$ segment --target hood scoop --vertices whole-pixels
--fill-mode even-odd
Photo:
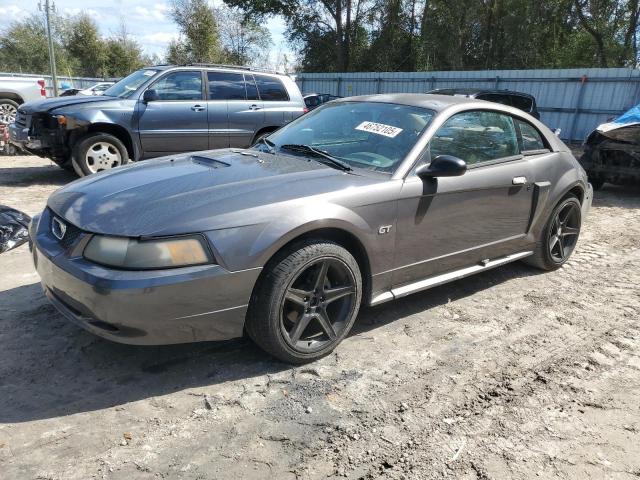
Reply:
[[[221,161],[214,158],[209,157],[205,156],[193,155],[189,158],[193,163],[209,167],[210,168],[216,169],[230,166],[230,164]]]

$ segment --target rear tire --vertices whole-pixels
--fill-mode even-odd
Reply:
[[[355,321],[362,298],[362,279],[358,264],[352,255],[340,245],[321,239],[298,242],[278,254],[266,267],[254,290],[248,312],[245,327],[247,334],[262,349],[281,360],[293,364],[303,364],[326,356],[346,337]]]
[[[559,202],[553,210],[538,239],[533,255],[522,260],[526,263],[542,270],[551,271],[560,268],[571,256],[579,237],[581,226],[581,205],[577,197],[571,194]]]
[[[97,132],[99,133],[90,133],[80,138],[73,147],[72,152],[72,161],[75,171],[81,176],[89,175],[97,172],[111,169],[129,162],[128,152],[124,144],[116,137],[110,134]]]
[[[256,134],[250,146],[254,146],[259,143],[263,141],[262,140],[270,135],[275,131],[273,130],[269,130],[267,131],[261,131]]]

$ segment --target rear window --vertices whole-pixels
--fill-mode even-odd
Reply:
[[[533,104],[533,102],[531,98],[519,95],[514,95],[511,97],[512,105],[517,108],[526,112],[531,112]]]
[[[289,97],[285,88],[281,81],[277,78],[259,75],[254,75],[255,80],[260,97],[261,100],[266,101],[288,101]]]

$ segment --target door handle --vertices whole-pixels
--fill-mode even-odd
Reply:
[[[512,184],[515,185],[525,185],[527,181],[526,177],[523,176],[513,177]]]
[[[194,111],[199,112],[205,110],[205,107],[201,105],[195,105],[191,107],[191,110]]]
[[[248,108],[251,110],[258,110],[262,107],[257,106],[259,105],[253,104]]]

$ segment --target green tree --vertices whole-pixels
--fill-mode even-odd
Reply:
[[[244,65],[264,64],[269,54],[269,48],[272,44],[271,35],[269,31],[251,16],[246,16],[239,10],[224,6],[214,10],[219,28],[220,40],[224,55],[224,61],[231,64]]]
[[[101,76],[105,76],[106,72],[107,54],[106,42],[101,38],[96,23],[87,15],[82,13],[77,16],[71,17],[66,23],[65,32],[63,36],[63,45],[65,50],[70,58],[70,62],[75,75],[90,77]]]
[[[110,77],[121,77],[127,75],[133,71],[145,66],[146,60],[142,53],[140,45],[129,36],[126,26],[122,24],[118,32],[114,35],[106,40],[105,45],[106,56],[105,67],[105,76]]]
[[[213,11],[206,0],[172,0],[171,16],[179,28],[182,38],[177,42],[172,42],[169,47],[168,56],[173,62],[176,57],[183,59],[187,62],[195,62],[212,63],[219,62],[224,58],[220,42],[217,22]]]

